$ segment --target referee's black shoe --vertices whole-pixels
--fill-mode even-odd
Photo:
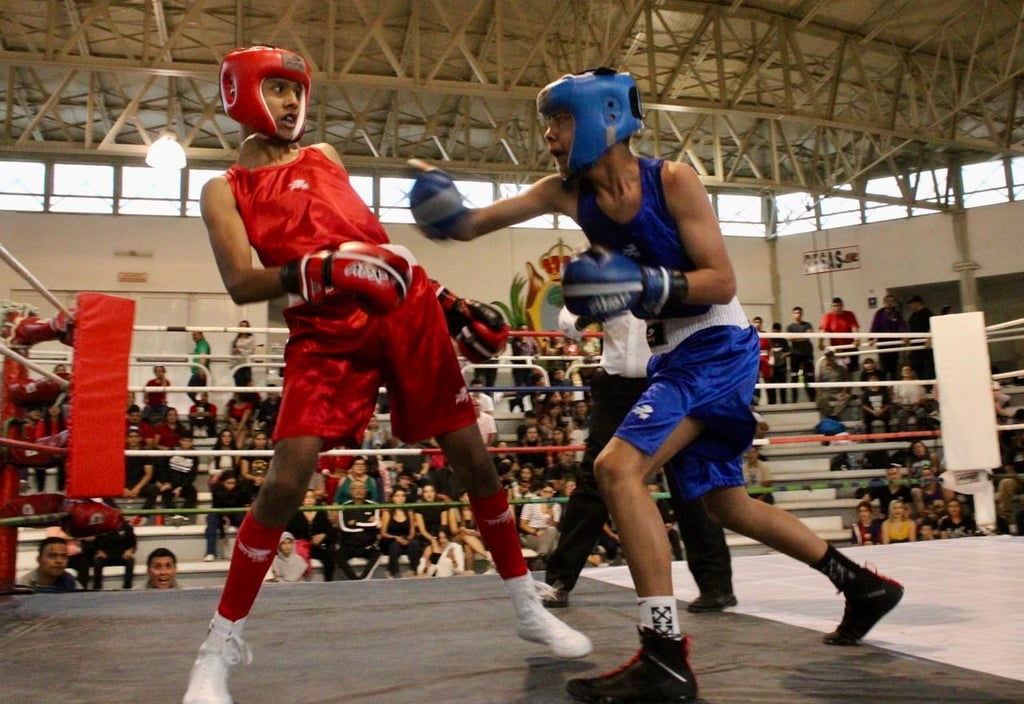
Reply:
[[[641,648],[633,658],[620,668],[595,678],[581,678],[568,680],[567,690],[575,698],[593,704],[634,704],[693,701],[697,696],[698,690],[694,675],[688,663],[689,638],[673,638],[659,635],[649,629],[640,628]]]

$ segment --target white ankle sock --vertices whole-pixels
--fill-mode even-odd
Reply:
[[[675,598],[671,596],[651,596],[647,597],[638,597],[637,602],[640,609],[640,619],[641,627],[651,630],[657,634],[677,638],[681,636],[678,618],[677,603]]]

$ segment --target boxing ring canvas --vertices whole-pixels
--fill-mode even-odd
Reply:
[[[701,689],[701,701],[714,704],[777,703],[1019,704],[1024,698],[1024,620],[1018,598],[1024,578],[1024,538],[992,537],[844,549],[852,558],[874,562],[881,571],[897,576],[907,587],[906,599],[857,648],[825,647],[820,637],[839,620],[843,602],[819,573],[778,554],[733,559],[739,607],[722,614],[682,615],[684,629],[693,636],[692,661]],[[635,652],[635,600],[626,568],[588,568],[561,617],[593,638],[595,653],[579,661],[557,661],[539,646],[518,640],[512,633],[513,621],[500,581],[492,576],[265,585],[250,619],[246,636],[255,653],[254,664],[236,668],[231,687],[238,704],[393,704],[567,703],[566,679],[618,667]],[[180,703],[195,650],[217,601],[220,589],[204,588],[164,592],[137,590],[9,597],[0,603],[0,696],[4,704],[26,704],[57,699],[64,704]],[[684,563],[674,563],[677,596],[684,601],[697,595]]]

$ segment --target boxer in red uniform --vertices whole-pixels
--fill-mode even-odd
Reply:
[[[293,303],[285,312],[290,334],[285,353],[286,369],[280,413],[274,434],[274,455],[262,490],[239,530],[223,595],[191,673],[184,704],[231,704],[227,678],[232,665],[252,658],[240,634],[276,550],[284,526],[300,504],[321,451],[339,446],[358,447],[382,383],[388,388],[394,434],[411,443],[434,436],[468,491],[474,514],[511,599],[520,638],[545,644],[559,657],[582,657],[591,651],[590,640],[550,615],[541,605],[537,588],[523,560],[514,519],[478,430],[473,409],[449,335],[450,330],[466,356],[491,356],[503,346],[508,327],[492,308],[458,297],[430,282],[407,249],[390,244],[382,226],[352,188],[336,150],[326,143],[300,148],[310,86],[309,66],[301,56],[281,48],[255,47],[229,52],[221,65],[221,91],[226,113],[248,131],[235,165],[205,186],[200,205],[220,274],[234,302],[241,304],[291,294]],[[250,249],[258,254],[263,268],[252,267]]]

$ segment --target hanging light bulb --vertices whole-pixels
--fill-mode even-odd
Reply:
[[[184,149],[173,136],[164,135],[151,144],[148,150],[145,161],[151,168],[182,170],[186,165],[186,159]]]

